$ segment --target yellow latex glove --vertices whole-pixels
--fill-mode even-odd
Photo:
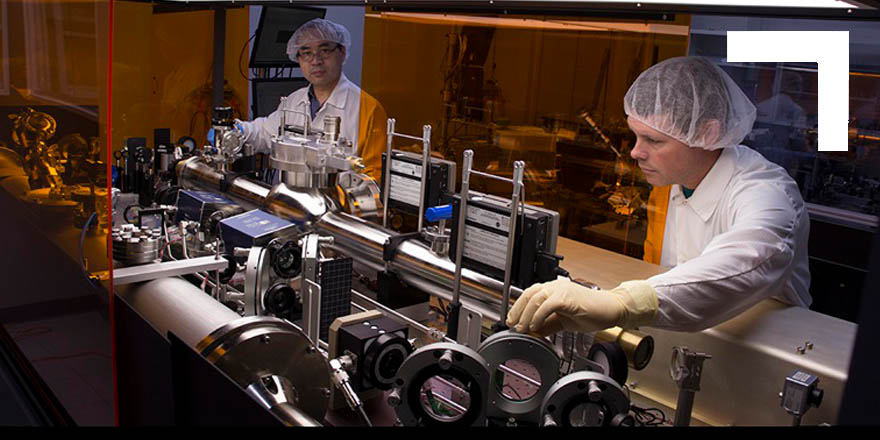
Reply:
[[[524,291],[508,314],[507,325],[521,332],[529,332],[545,336],[564,330],[584,332],[591,332],[615,326],[631,328],[652,323],[655,318],[658,306],[657,293],[647,281],[628,281],[609,291],[593,290],[575,283],[567,279],[559,279],[551,282],[535,284]]]

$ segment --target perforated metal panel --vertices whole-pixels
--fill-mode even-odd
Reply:
[[[352,275],[352,258],[339,258],[320,262],[317,269],[321,287],[320,334],[320,339],[327,340],[329,326],[336,318],[350,314]]]

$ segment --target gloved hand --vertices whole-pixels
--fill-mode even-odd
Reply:
[[[351,169],[357,173],[363,173],[365,166],[362,158],[355,156],[348,156],[346,159],[349,163],[351,165]]]
[[[550,282],[535,284],[524,291],[508,314],[507,325],[521,332],[529,332],[545,336],[564,330],[584,332],[591,332],[615,326],[631,328],[652,323],[655,318],[658,306],[657,294],[653,287],[645,281],[628,281],[609,291],[595,290],[584,287],[565,278]]]
[[[234,119],[234,128],[241,133],[243,139],[247,139],[250,133],[251,129],[251,123],[239,120],[240,119]]]

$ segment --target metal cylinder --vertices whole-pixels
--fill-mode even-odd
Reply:
[[[238,314],[229,309],[189,282],[178,278],[162,278],[125,289],[119,289],[118,294],[162,335],[167,337],[169,330],[189,346],[195,348],[205,336],[234,320],[240,318]]]
[[[633,330],[625,330],[620,327],[612,327],[595,333],[595,339],[599,341],[612,342],[617,342],[623,350],[626,355],[629,366],[637,370],[641,370],[645,368],[652,358],[654,347],[653,337],[649,335]]]
[[[323,124],[323,132],[324,132],[322,140],[328,142],[335,142],[338,140],[339,136],[341,122],[341,118],[337,116],[328,116],[330,115],[324,117]]]
[[[332,248],[354,258],[356,262],[381,271],[384,265],[383,246],[393,233],[379,225],[339,212],[331,189],[295,189],[279,184],[270,190],[251,182],[251,186],[245,185],[247,178],[239,177],[232,181],[235,191],[251,191],[246,195],[225,193],[233,200],[261,200],[255,205],[275,215],[295,222],[314,224],[319,232],[337,238]],[[430,247],[417,240],[408,240],[400,245],[390,264],[403,281],[436,296],[451,300],[456,278],[456,264],[448,258],[439,256],[432,252]],[[498,306],[501,302],[504,283],[479,273],[465,268],[459,268],[461,275],[460,292],[488,307],[478,309],[488,319],[498,319]],[[178,164],[178,175],[187,177],[179,180],[184,188],[203,189],[207,187],[219,188],[220,175],[212,169],[190,159],[184,165]],[[510,286],[511,298],[518,297],[523,290]]]
[[[247,209],[255,209],[261,206],[271,189],[243,177],[237,177],[225,181],[225,191],[221,184],[226,177],[205,162],[199,157],[192,157],[178,163],[176,169],[179,185],[185,189],[192,189],[213,192],[222,192],[229,198]]]

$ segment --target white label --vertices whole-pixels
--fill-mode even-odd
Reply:
[[[392,160],[391,171],[396,172],[421,179],[422,169],[422,165],[412,164],[407,162],[396,160]]]
[[[465,226],[465,233],[463,255],[468,258],[502,270],[505,270],[507,247],[507,237],[472,226]]]
[[[467,220],[476,223],[498,230],[506,234],[509,232],[510,220],[509,216],[482,209],[481,208],[469,205],[467,208]]]
[[[419,180],[415,180],[392,174],[391,177],[390,199],[417,207],[419,206],[419,202],[421,187],[421,183]]]

